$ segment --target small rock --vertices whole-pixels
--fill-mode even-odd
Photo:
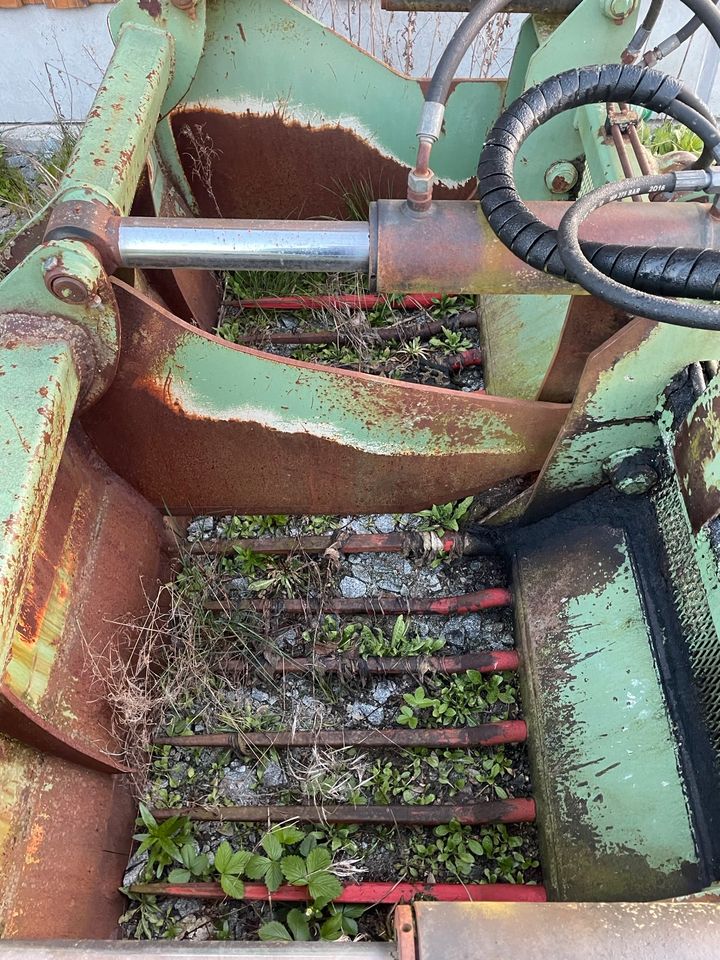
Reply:
[[[343,597],[348,598],[359,598],[366,596],[366,585],[360,580],[355,577],[345,576],[340,582],[340,590]]]
[[[346,706],[346,713],[349,720],[357,722],[366,722],[373,726],[381,726],[384,721],[384,710],[380,707],[373,704],[361,701],[356,701]]]
[[[415,569],[412,563],[408,560],[403,560],[403,575],[410,575],[414,573]]]
[[[255,777],[253,769],[237,761],[233,761],[229,766],[219,788],[226,797],[239,805],[256,802],[257,797],[255,790]]]
[[[190,916],[194,913],[202,910],[203,902],[197,899],[190,899],[178,898],[174,906],[175,911],[182,919]]]
[[[295,645],[299,637],[299,631],[294,628],[289,628],[278,635],[275,641],[279,644],[285,644],[291,646]]]
[[[257,688],[253,688],[250,693],[250,699],[258,703],[269,703],[271,700],[270,694],[263,690]]]
[[[123,881],[125,886],[130,886],[140,881],[142,875],[148,862],[148,856],[147,852],[138,857],[134,856],[129,862],[124,875]]]
[[[375,525],[378,531],[382,533],[390,533],[394,531],[396,527],[395,519],[392,515],[384,514],[385,515],[380,515],[375,518]]]
[[[397,686],[393,681],[381,680],[375,686],[373,693],[373,697],[378,704],[385,704],[389,698],[393,696],[397,691]]]
[[[228,584],[230,592],[238,593],[244,595],[248,594],[249,580],[245,577],[234,577]]]
[[[191,522],[187,528],[187,540],[207,539],[213,535],[214,529],[214,521],[212,517],[202,517]]]
[[[263,786],[270,788],[278,787],[287,783],[287,778],[284,771],[278,762],[272,760],[266,767],[262,777]]]
[[[399,579],[396,579],[390,575],[386,575],[377,581],[377,586],[378,590],[399,594],[403,593],[405,586]]]

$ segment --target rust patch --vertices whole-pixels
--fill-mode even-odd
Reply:
[[[565,407],[464,394],[420,385],[402,384],[353,372],[321,369],[328,390],[337,391],[347,405],[356,402],[368,428],[386,429],[389,417],[437,432],[444,452],[377,452],[304,430],[284,431],[256,419],[234,419],[186,410],[168,396],[157,376],[158,365],[189,337],[207,338],[117,280],[115,290],[122,302],[121,313],[126,344],[110,394],[86,413],[84,424],[98,450],[111,466],[154,503],[176,513],[239,511],[245,513],[301,513],[390,512],[418,509],[432,503],[445,502],[539,469],[567,412]],[[503,422],[515,439],[512,449],[497,446],[498,454],[469,451],[467,416],[470,407],[488,412],[493,423]],[[298,382],[312,373],[313,366],[266,355],[269,373],[273,364],[286,364],[297,371]],[[264,355],[219,341],[223,350]],[[474,438],[486,438],[479,417]]]
[[[152,18],[157,19],[161,14],[162,9],[160,0],[138,0],[138,5],[140,9],[148,13]]]
[[[199,206],[201,216],[234,218],[307,219],[322,217],[349,219],[347,193],[352,192],[353,203],[361,205],[368,198],[405,198],[409,167],[382,154],[352,131],[336,126],[317,128],[284,119],[278,113],[262,116],[250,113],[232,114],[206,108],[177,110],[170,117],[181,161]],[[451,189],[439,182],[434,189],[435,199],[463,199],[467,191],[467,183]],[[198,158],[198,138],[212,146],[213,153]]]

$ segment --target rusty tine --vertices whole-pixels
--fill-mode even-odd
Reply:
[[[335,748],[358,746],[370,749],[423,747],[472,748],[524,742],[527,734],[526,723],[520,719],[482,724],[464,728],[410,729],[327,730],[311,731],[285,730],[281,731],[208,733],[154,738],[153,745],[162,746],[221,748],[231,747],[243,753],[256,748],[325,746]]]
[[[384,553],[399,553],[409,556],[422,556],[426,551],[428,536],[418,532],[379,534],[346,534],[337,532],[323,535],[303,535],[294,537],[268,536],[253,538],[223,539],[208,541],[196,541],[181,550],[176,536],[168,535],[168,551],[177,554],[186,550],[192,555],[211,556],[231,556],[239,550],[249,550],[257,554],[285,556],[298,553],[321,554],[331,547],[343,554]],[[445,553],[467,556],[493,555],[497,553],[496,541],[491,530],[463,533],[446,532],[437,541]]]
[[[288,806],[265,806],[259,805],[219,807],[211,810],[200,807],[186,807],[155,809],[151,812],[158,821],[179,815],[197,821],[224,822],[245,822],[268,823],[295,820],[306,823],[348,823],[385,824],[404,826],[437,826],[455,820],[464,825],[477,825],[493,823],[534,822],[536,813],[534,800],[526,797],[469,804],[387,805],[366,805],[354,806],[350,804],[318,807],[314,805]]]
[[[490,588],[472,593],[432,599],[426,598],[409,598],[393,596],[370,598],[335,598],[321,602],[316,599],[280,599],[206,600],[204,606],[206,610],[228,614],[234,611],[247,610],[259,612],[302,614],[321,610],[327,614],[364,615],[383,616],[387,615],[414,614],[451,616],[510,606],[512,602],[512,594],[505,588]]]
[[[397,675],[433,672],[452,674],[473,670],[483,673],[518,669],[519,657],[515,650],[501,651],[490,650],[458,655],[431,656],[379,657],[362,658],[355,655],[345,655],[298,658],[273,657],[269,662],[270,670],[275,673],[303,673],[313,671],[332,673]],[[231,660],[224,667],[230,671],[247,669],[246,661]]]

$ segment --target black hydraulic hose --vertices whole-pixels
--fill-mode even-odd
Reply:
[[[720,155],[720,131],[705,117],[688,106],[689,95],[679,79],[639,66],[613,64],[570,70],[549,79],[522,94],[501,116],[487,138],[478,167],[478,194],[483,212],[496,235],[513,253],[533,267],[563,278],[567,276],[565,265],[557,249],[557,232],[532,214],[518,194],[514,177],[514,163],[521,146],[533,130],[554,116],[566,110],[593,103],[624,102],[646,107],[692,125],[717,159]],[[602,273],[626,285],[650,292],[660,290],[663,294],[714,299],[719,295],[716,286],[718,274],[712,269],[694,269],[701,251],[625,246],[618,244],[582,243],[584,254]],[[689,274],[692,278],[692,293],[687,290]]]
[[[479,0],[459,25],[437,64],[426,93],[425,100],[445,104],[449,95],[450,87],[462,60],[474,40],[482,29],[496,13],[500,12],[507,4],[509,0]]]
[[[654,48],[645,54],[644,61],[648,66],[652,66],[661,59],[662,59],[684,44],[697,30],[703,24],[703,20],[698,16],[694,14],[676,33],[672,34],[660,43]],[[718,0],[711,0],[714,6]]]
[[[623,63],[633,63],[643,48],[655,26],[663,5],[663,0],[652,0],[649,8],[641,24],[636,31],[621,57]]]
[[[701,329],[720,330],[720,307],[672,300],[632,288],[607,276],[590,262],[586,254],[587,246],[580,243],[578,235],[581,224],[592,212],[607,203],[627,197],[661,191],[672,192],[676,187],[677,176],[672,174],[648,176],[608,184],[587,194],[573,204],[564,216],[558,229],[558,246],[568,277],[599,298],[633,315],[663,322]],[[715,275],[715,295],[720,296],[720,252],[695,250],[693,264],[685,279],[685,294],[693,296],[693,274],[706,274],[702,281],[703,288],[710,275]],[[669,252],[668,261],[672,260],[673,252]],[[636,270],[643,268],[640,260]]]

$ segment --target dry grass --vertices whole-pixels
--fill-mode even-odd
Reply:
[[[381,10],[380,0],[293,0],[297,7],[328,24],[336,31],[391,66],[411,76],[429,76],[456,26],[461,22],[465,14],[432,13],[398,13]],[[503,36],[509,24],[509,14],[500,14],[492,19],[473,44],[460,70],[460,75],[472,78],[504,75],[507,65],[501,58]]]

